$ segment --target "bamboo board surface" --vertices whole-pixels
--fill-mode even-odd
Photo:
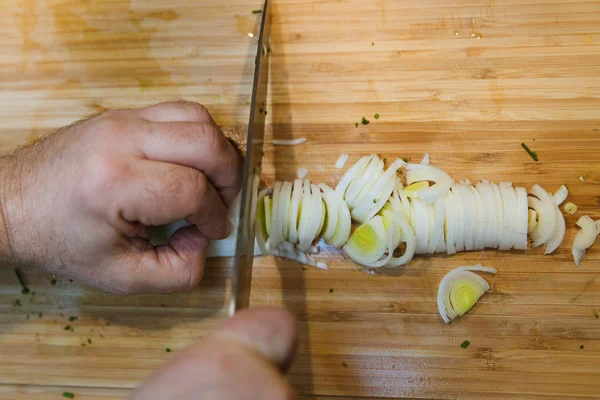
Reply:
[[[371,275],[336,254],[327,254],[330,271],[313,270],[271,257],[255,261],[251,304],[285,305],[300,321],[302,345],[289,379],[307,399],[363,397],[494,399],[600,398],[600,322],[593,314],[600,311],[600,245],[595,246],[578,269],[572,263],[569,247],[580,215],[600,216],[600,1],[434,0],[323,1],[274,0],[270,92],[268,106],[269,138],[307,137],[308,143],[293,148],[266,145],[264,183],[294,178],[299,167],[307,168],[311,180],[335,185],[342,172],[332,167],[341,153],[349,153],[351,163],[370,152],[419,160],[427,150],[433,162],[457,179],[507,181],[530,188],[535,182],[552,191],[566,183],[580,212],[567,220],[567,238],[555,256],[544,257],[542,249],[511,253],[477,252],[448,257],[417,257],[406,267]],[[243,144],[246,132],[256,43],[247,34],[256,31],[258,0],[159,1],[139,0],[66,1],[62,0],[0,0],[0,151],[6,151],[89,114],[120,107],[135,107],[180,97],[205,104],[228,135]],[[201,288],[191,293],[118,298],[59,278],[55,286],[44,272],[27,271],[25,278],[36,295],[22,296],[12,270],[0,270],[0,398],[58,398],[63,387],[90,399],[120,397],[171,356],[165,349],[179,350],[199,338],[224,317],[230,261],[211,261]],[[487,277],[493,288],[466,317],[446,326],[438,315],[435,299],[438,281],[450,268],[478,263],[499,268],[498,276]],[[519,146],[524,141],[540,155],[536,164]],[[372,123],[355,127],[364,115]],[[465,339],[472,343],[466,350],[459,346]]]

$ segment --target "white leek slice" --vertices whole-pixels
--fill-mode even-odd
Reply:
[[[375,155],[371,153],[371,155],[363,157],[346,171],[342,177],[335,189],[343,198],[349,186],[353,181],[357,177],[363,173],[367,166]]]
[[[308,174],[308,169],[307,169],[303,167],[299,167],[297,173],[298,179],[304,179]]]
[[[578,208],[578,206],[571,202],[569,202],[565,204],[564,207],[565,212],[569,215],[573,215],[577,212]]]
[[[286,242],[281,242],[277,248],[272,249],[271,253],[276,256],[296,261],[301,264],[311,266],[320,269],[325,270],[329,269],[328,268],[327,264],[317,260],[312,256],[298,250],[292,243]]]
[[[307,241],[309,246],[312,241],[308,236],[308,232],[310,221],[310,217],[312,206],[311,186],[309,180],[304,180],[300,205],[299,212],[298,237],[298,242],[303,242],[304,246],[307,246]]]
[[[384,163],[379,157],[375,155],[368,165],[364,172],[351,183],[346,192],[344,198],[351,210],[355,207],[362,197],[361,195],[365,193],[370,188],[383,172]]]
[[[440,244],[444,239],[444,233],[445,209],[445,205],[446,201],[445,198],[441,198],[434,203],[434,225],[432,230],[430,233],[430,240],[427,249],[427,253],[432,254],[436,252]]]
[[[310,205],[309,221],[304,235],[300,234],[299,241],[297,248],[301,251],[306,252],[311,247],[312,243],[317,237],[320,232],[320,228],[322,227],[323,219],[323,205],[321,192],[317,185],[310,185],[311,192]]]
[[[338,221],[335,232],[332,237],[328,240],[326,242],[333,247],[340,248],[347,242],[350,235],[351,227],[351,217],[350,212],[346,203],[336,191],[334,195],[338,196],[338,201],[339,205],[338,210]]]
[[[502,229],[504,221],[504,209],[502,199],[502,197],[499,186],[496,184],[491,184],[494,196],[496,207],[496,223],[495,225],[496,229],[494,233],[494,248],[498,248],[500,244],[501,240]]]
[[[289,237],[290,223],[290,207],[292,191],[292,183],[287,181],[282,183],[282,185],[279,197],[279,214],[278,216],[281,227],[282,237],[284,241],[287,241]]]
[[[349,159],[349,155],[347,154],[342,154],[338,159],[335,164],[335,168],[340,169],[344,167],[346,163]]]
[[[456,223],[454,233],[455,231],[455,248],[456,252],[460,252],[465,250],[465,222],[464,224],[465,216],[465,203],[462,199],[460,189],[457,184],[452,186],[452,191],[454,200],[453,204],[456,211]]]
[[[402,233],[403,240],[405,241],[406,245],[405,253],[400,257],[392,257],[386,264],[386,266],[391,267],[395,267],[406,264],[412,259],[415,253],[416,243],[416,239],[412,230],[407,221],[403,218],[403,213],[398,212],[395,217],[396,223],[400,226]]]
[[[425,154],[421,162],[419,163],[422,165],[430,165],[430,157],[429,153],[425,153]]]
[[[352,215],[358,222],[363,222],[371,218],[378,213],[388,200],[390,197],[398,179],[396,175],[397,170],[406,164],[403,160],[396,159],[380,177],[374,183],[370,188],[369,191],[362,195],[362,198],[357,206],[352,211]]]
[[[513,237],[516,229],[516,225],[513,221],[517,216],[517,204],[516,195],[511,183],[507,182],[502,182],[499,186],[502,198],[503,212],[503,221],[499,246],[499,250],[509,250],[513,247],[514,241]]]
[[[457,215],[454,195],[451,190],[446,196],[446,204],[445,211],[446,209],[445,230],[446,250],[448,255],[456,254],[455,241],[455,235],[457,223]]]
[[[400,182],[398,180],[397,185],[397,191],[400,199],[402,212],[407,223],[412,226],[413,221],[412,220],[413,210],[409,199],[404,191]]]
[[[274,145],[293,146],[301,144],[306,142],[307,140],[306,138],[302,137],[301,138],[291,139],[276,139],[272,140],[272,144]]]
[[[325,230],[321,236],[326,242],[330,240],[333,236],[336,230],[338,223],[338,218],[339,214],[338,210],[340,206],[340,199],[333,189],[328,186],[324,184],[319,184],[319,188],[323,191],[323,197],[326,204],[326,221]]]
[[[423,189],[418,192],[419,198],[428,203],[432,203],[446,195],[452,185],[452,180],[449,175],[440,169],[428,165],[414,164],[406,164],[406,175],[407,183],[410,184],[420,181],[431,181],[436,183],[427,189]]]
[[[549,241],[547,242],[545,252],[546,255],[551,254],[559,247],[563,240],[565,235],[566,229],[566,225],[564,217],[559,208],[557,204],[555,207],[556,220],[556,224],[555,229]]]
[[[283,237],[281,229],[282,224],[280,224],[279,218],[280,196],[281,189],[283,182],[277,181],[274,186],[273,193],[270,236],[270,246],[274,248],[283,241]]]
[[[556,223],[555,202],[553,197],[548,194],[545,190],[538,185],[534,185],[532,188],[531,193],[538,198],[529,197],[528,202],[529,207],[537,211],[538,215],[538,224],[534,230],[529,234],[533,242],[531,247],[537,247],[548,242],[553,234],[556,227]]]
[[[456,185],[457,190],[454,194],[459,193],[459,199],[463,212],[463,230],[464,248],[466,251],[470,251],[474,249],[474,237],[473,233],[475,220],[473,211],[475,208],[475,203],[472,192],[471,192],[466,184],[462,182]]]
[[[476,250],[482,250],[486,247],[485,232],[486,227],[484,221],[485,218],[484,213],[485,213],[484,206],[482,199],[479,193],[474,186],[470,185],[468,188],[470,189],[474,199],[475,207],[471,212],[475,215],[474,222],[474,246]]]
[[[482,222],[484,227],[483,232],[483,237],[486,248],[494,248],[496,241],[496,206],[495,199],[492,187],[489,184],[482,181],[481,183],[476,184],[476,189],[480,196],[483,209],[483,218]]]
[[[572,248],[572,255],[575,263],[578,267],[581,261],[584,257],[587,249],[593,245],[599,233],[599,226],[587,215],[579,218],[576,224],[581,228],[581,229],[576,235],[573,241]]]
[[[553,196],[556,203],[559,206],[565,201],[568,196],[569,193],[568,188],[564,185],[562,185],[554,194]]]
[[[483,278],[472,271],[488,272],[496,274],[496,269],[477,265],[471,267],[467,266],[459,267],[447,273],[442,279],[438,287],[437,302],[439,312],[444,321],[448,323],[458,317],[463,315],[471,309],[476,303],[490,288],[489,284]]]
[[[298,243],[298,231],[300,215],[299,213],[300,207],[303,191],[303,184],[302,180],[296,179],[293,184],[291,200],[290,207],[290,213],[289,220],[290,218],[289,235],[288,240],[294,244]]]
[[[532,209],[528,209],[528,234],[529,234],[534,230],[537,225],[538,221],[537,220],[537,211],[536,211]]]
[[[415,254],[425,254],[427,251],[429,236],[429,214],[427,205],[422,199],[412,199],[411,203],[414,214],[414,219],[413,217],[416,241],[416,247]]]
[[[348,241],[342,248],[350,258],[359,264],[367,266],[378,261],[384,254],[387,248],[387,236],[383,222],[382,216],[376,216],[358,227],[350,237]]]
[[[428,181],[419,181],[421,182],[416,182],[412,184],[411,184],[404,188],[404,192],[408,198],[419,198],[419,194],[418,193],[420,190],[429,188],[430,186]]]
[[[517,213],[514,219],[516,230],[513,242],[514,249],[519,250],[527,250],[528,221],[528,207],[527,192],[525,188],[517,187],[515,190],[517,205]]]

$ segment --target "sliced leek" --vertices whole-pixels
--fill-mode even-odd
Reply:
[[[438,287],[437,302],[439,312],[444,322],[448,323],[458,317],[467,313],[490,288],[489,284],[480,276],[473,272],[474,271],[496,274],[496,269],[476,265],[459,267],[447,273],[442,279]]]

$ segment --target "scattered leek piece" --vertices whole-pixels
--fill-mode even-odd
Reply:
[[[568,188],[564,185],[562,185],[554,194],[554,198],[556,202],[557,205],[561,205],[566,199],[568,196]]]
[[[74,316],[70,316],[68,320],[70,321],[68,322],[72,322],[78,319],[78,317]]]
[[[588,215],[580,217],[576,224],[581,228],[581,229],[574,238],[572,246],[572,254],[575,263],[578,267],[585,254],[587,249],[593,245],[599,233],[599,227]]]
[[[167,353],[171,353],[173,351],[169,348],[167,348],[165,349]]]
[[[571,202],[569,202],[565,204],[564,207],[565,212],[569,215],[574,215],[578,210],[578,206]]]
[[[443,320],[447,323],[468,312],[476,303],[490,288],[489,284],[481,277],[471,271],[487,272],[495,274],[497,271],[493,268],[484,267],[480,265],[456,268],[445,275],[440,282],[437,297],[438,309]]]
[[[359,123],[357,122],[355,122],[355,127],[356,129],[359,125]]]
[[[579,349],[582,350],[584,349],[584,345],[580,345]]]
[[[581,175],[578,177],[578,181],[579,180],[582,182],[584,182],[584,178],[583,175]]]
[[[62,395],[62,397],[72,399],[76,398],[75,397],[75,395],[73,393],[69,392],[63,392]]]
[[[520,145],[524,148],[534,161],[538,162],[539,161],[537,153],[533,151],[524,143],[523,143]]]
[[[340,169],[344,167],[349,158],[349,155],[347,154],[342,154],[338,159],[335,164],[335,168],[338,169]]]
[[[256,9],[258,10],[254,10],[253,9],[252,14],[258,14],[262,13],[262,10],[260,9]]]
[[[14,307],[22,307],[22,305],[19,299],[17,299],[16,301],[15,299]]]
[[[23,294],[27,294],[31,291],[30,290],[26,285],[24,282],[20,273],[19,270],[15,269],[14,271],[20,284],[22,288],[21,293]]]
[[[470,341],[466,340],[461,344],[461,346],[464,350],[465,349],[470,345]]]
[[[367,125],[371,122],[363,116],[362,119],[361,123],[364,125]]]
[[[418,192],[423,189],[429,188],[429,182],[427,181],[423,181],[419,182],[416,182],[411,184],[403,189],[405,194],[409,198],[418,198]]]
[[[376,113],[375,112],[374,117],[377,121],[380,117],[380,114]]]

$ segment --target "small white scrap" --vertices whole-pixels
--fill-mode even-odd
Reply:
[[[584,182],[584,178],[583,175],[581,175],[577,178],[582,182]]]
[[[593,245],[600,231],[600,226],[597,220],[595,223],[588,215],[580,217],[576,224],[582,229],[576,234],[576,235],[573,241],[572,248],[572,255],[576,266],[579,266],[581,261],[584,257],[587,249]]]
[[[301,167],[302,168],[298,168],[298,179],[303,179],[307,176],[308,172],[309,171],[305,168]]]
[[[300,137],[302,138],[292,139],[276,139],[272,140],[272,144],[274,145],[291,146],[298,145],[306,142],[308,140],[304,137]]]
[[[569,202],[565,204],[564,207],[565,212],[569,215],[574,215],[578,210],[578,206],[571,202]]]
[[[425,153],[425,154],[420,164],[425,165],[430,165],[430,157],[429,153]]]
[[[338,159],[335,164],[335,168],[340,169],[342,169],[345,165],[346,163],[349,159],[349,155],[347,154],[342,154]]]
[[[553,196],[556,203],[559,206],[565,201],[568,196],[568,188],[564,185],[562,185],[554,194]]]

